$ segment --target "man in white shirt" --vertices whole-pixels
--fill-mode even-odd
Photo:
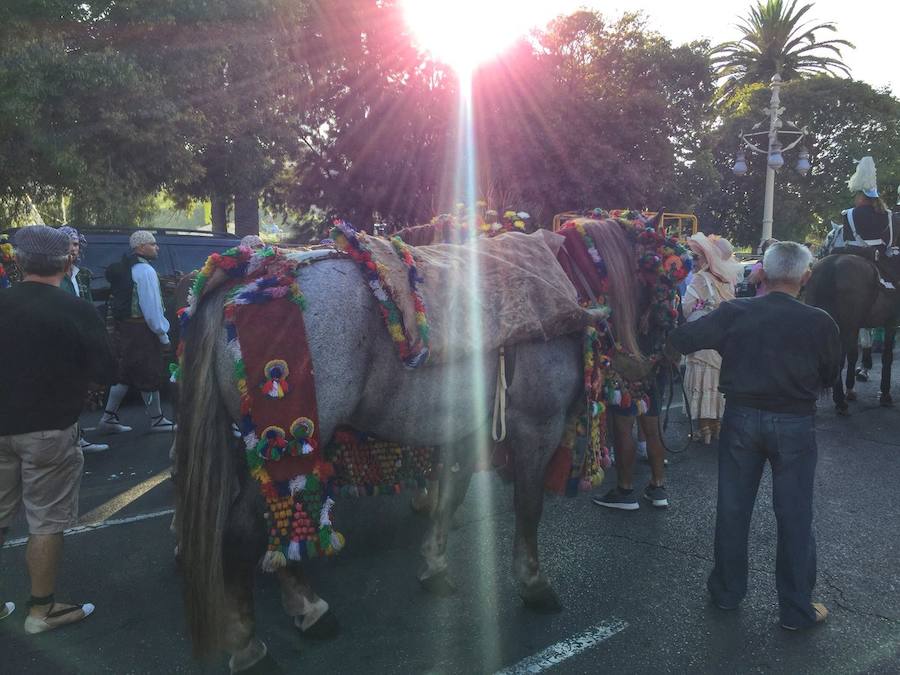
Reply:
[[[131,427],[121,424],[116,413],[131,385],[140,390],[151,420],[150,432],[174,431],[176,425],[164,416],[161,409],[159,389],[167,378],[163,351],[170,345],[168,334],[169,324],[165,317],[158,274],[148,261],[158,258],[159,247],[152,233],[145,231],[135,231],[130,238],[131,253],[124,256],[120,265],[112,274],[108,270],[111,286],[113,316],[116,320],[115,334],[119,364],[118,384],[112,386],[104,413],[98,426],[99,430],[109,433],[121,433],[131,431]]]

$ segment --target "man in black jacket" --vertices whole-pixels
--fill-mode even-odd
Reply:
[[[809,275],[810,252],[795,242],[781,242],[771,246],[764,257],[763,272],[769,293],[762,297],[730,300],[702,319],[681,326],[670,335],[670,345],[681,354],[713,348],[723,356],[719,388],[727,398],[719,445],[718,495],[714,553],[715,564],[707,585],[714,603],[722,609],[736,609],[747,592],[749,526],[760,479],[767,459],[772,466],[774,507],[778,529],[776,577],[782,627],[793,631],[824,621],[828,613],[823,604],[811,602],[816,579],[816,559],[812,525],[813,486],[817,454],[815,438],[815,412],[818,393],[836,380],[842,359],[838,327],[826,312],[800,303],[796,298]]]
[[[92,604],[70,605],[55,602],[54,593],[62,550],[64,529],[76,524],[83,457],[78,444],[77,421],[90,383],[109,383],[115,371],[104,324],[93,306],[59,288],[70,265],[68,235],[48,227],[32,226],[18,231],[15,238],[16,260],[24,276],[22,282],[0,293],[0,353],[5,354],[4,368],[9,386],[0,387],[0,545],[20,505],[24,506],[29,532],[26,558],[31,584],[30,608],[25,620],[26,633],[44,632],[85,618],[95,609]],[[11,602],[0,603],[0,618],[7,616],[15,609]]]

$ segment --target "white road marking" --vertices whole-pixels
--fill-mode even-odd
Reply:
[[[540,673],[603,642],[628,627],[628,623],[623,620],[613,619],[596,625],[579,634],[550,646],[540,652],[494,674],[496,675],[523,675]]]
[[[81,534],[114,526],[122,525],[170,515],[174,513],[174,509],[166,509],[159,511],[153,512],[117,519],[108,520],[97,524],[81,525],[65,530],[64,535],[67,536]],[[2,548],[14,548],[23,546],[28,542],[28,537],[22,537],[5,542]]]

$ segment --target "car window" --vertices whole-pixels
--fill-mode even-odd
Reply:
[[[82,256],[82,266],[90,269],[93,278],[104,278],[105,271],[109,265],[120,260],[127,249],[127,245],[119,242],[92,242],[88,239],[88,245],[84,248]]]
[[[193,242],[189,243],[180,241],[174,245],[160,244],[166,247],[171,257],[174,272],[184,274],[201,268],[211,254],[216,252],[220,253],[234,246],[237,242],[224,243],[208,241]]]

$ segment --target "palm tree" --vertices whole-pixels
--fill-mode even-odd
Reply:
[[[816,32],[836,32],[836,24],[829,22],[814,24],[810,21],[801,24],[801,19],[812,9],[813,3],[803,5],[798,11],[797,0],[760,0],[737,27],[743,35],[739,40],[723,43],[714,48],[711,54],[713,65],[724,80],[721,86],[721,94],[728,95],[740,85],[758,82],[767,83],[775,73],[780,73],[784,81],[805,75],[825,74],[834,75],[841,74],[850,75],[849,69],[841,59],[841,47],[855,48],[853,44],[844,39],[817,40]]]

